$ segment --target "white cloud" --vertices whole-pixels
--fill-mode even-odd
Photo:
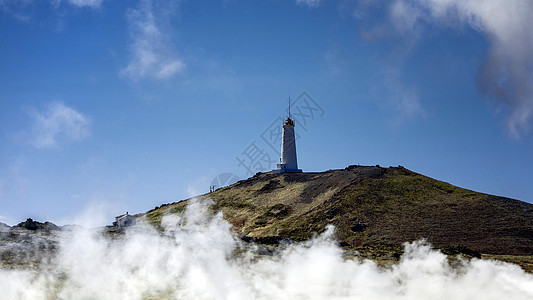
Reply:
[[[74,109],[60,102],[53,102],[49,104],[43,112],[33,109],[29,112],[33,120],[33,127],[30,139],[31,144],[38,148],[51,148],[57,146],[59,141],[63,142],[78,141],[82,140],[90,135],[90,119]]]
[[[102,4],[104,0],[66,0],[66,3],[67,2],[72,5],[78,7],[87,7],[96,9],[101,7]],[[65,1],[65,0],[51,0],[52,6],[56,8],[60,6],[61,2]]]
[[[309,7],[316,7],[320,5],[321,0],[296,0],[296,3],[306,5]]]
[[[401,31],[409,31],[416,30],[425,23],[429,23],[447,27],[454,27],[460,24],[469,26],[485,35],[490,45],[488,57],[484,64],[480,67],[477,78],[478,87],[486,95],[501,100],[509,110],[507,123],[510,134],[517,138],[528,132],[533,118],[533,37],[531,30],[533,23],[531,16],[533,9],[533,1],[525,0],[415,0],[411,1],[397,0],[390,7],[391,20],[397,29]]]
[[[75,6],[82,7],[99,8],[101,5],[103,1],[104,0],[68,0],[69,3]]]
[[[378,102],[391,110],[394,117],[390,118],[392,125],[396,126],[408,120],[420,117],[424,118],[426,113],[420,101],[420,97],[417,88],[405,85],[401,80],[402,70],[404,63],[400,56],[400,60],[389,62],[388,66],[384,67],[381,71],[377,72],[376,77],[373,82],[377,83],[370,87],[373,95]]]
[[[162,30],[159,22],[166,17],[162,14],[155,14],[151,0],[141,0],[139,8],[129,12],[128,17],[128,21],[132,43],[131,48],[132,56],[127,67],[123,69],[121,73],[134,80],[149,77],[160,79],[164,79],[169,78],[185,69],[185,64],[179,59],[175,55],[167,45],[168,41],[168,34]]]
[[[421,16],[422,12],[419,8],[413,5],[409,2],[401,1],[397,1],[391,5],[390,10],[390,16],[397,30],[404,31],[409,30],[413,30],[416,23]]]
[[[26,22],[30,20],[35,12],[35,6],[41,2],[33,0],[0,0],[0,12],[8,14],[12,16],[21,21],[25,21]],[[61,3],[65,1],[71,5],[78,7],[86,7],[95,9],[100,8],[104,0],[50,0],[51,7],[55,8],[59,7]]]
[[[0,11],[3,13],[8,14],[21,21],[27,22],[30,18],[31,12],[30,14],[32,3],[33,5],[33,0],[0,0]]]
[[[341,59],[339,55],[339,49],[337,48],[333,48],[329,50],[324,54],[324,60],[326,64],[328,72],[327,73],[331,76],[337,76],[343,73],[343,66],[344,64]]]
[[[169,77],[183,69],[184,65],[181,61],[177,60],[171,60],[165,62],[161,64],[160,68],[157,73],[157,77],[161,78],[165,78]]]

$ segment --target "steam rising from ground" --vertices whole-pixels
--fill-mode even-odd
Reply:
[[[0,270],[0,289],[2,299],[273,299],[527,299],[533,299],[533,276],[522,271],[518,266],[491,261],[474,259],[458,269],[450,268],[445,255],[433,250],[422,241],[406,244],[400,263],[390,268],[379,268],[374,262],[342,259],[342,249],[336,246],[333,227],[307,243],[289,245],[277,255],[258,257],[252,249],[243,248],[240,240],[233,235],[228,224],[220,215],[209,215],[207,203],[192,202],[183,217],[169,216],[163,219],[164,234],[143,226],[127,232],[123,238],[111,240],[89,230],[80,230],[64,236],[57,257],[39,270]]]

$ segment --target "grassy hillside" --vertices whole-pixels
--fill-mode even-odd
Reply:
[[[451,253],[461,252],[474,255],[480,253],[497,256],[533,255],[533,205],[516,200],[479,193],[454,186],[416,173],[401,167],[384,168],[377,166],[351,166],[345,169],[314,173],[298,173],[280,174],[260,173],[251,178],[199,197],[212,199],[215,203],[213,210],[222,210],[226,219],[234,226],[234,230],[244,238],[268,244],[287,237],[296,240],[305,240],[325,230],[327,224],[336,225],[338,239],[344,249],[368,253],[383,250],[389,254],[401,251],[401,243],[425,238],[435,246]],[[146,219],[157,226],[163,214],[182,212],[188,201],[182,201],[157,208],[146,213]]]

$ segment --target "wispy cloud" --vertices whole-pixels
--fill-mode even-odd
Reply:
[[[375,74],[376,78],[370,86],[372,93],[380,104],[384,104],[387,108],[392,109],[394,116],[391,120],[394,125],[398,125],[404,122],[412,119],[426,116],[425,110],[420,99],[420,95],[417,86],[406,84],[403,79],[404,69],[410,54],[417,44],[420,33],[419,29],[414,27],[410,20],[408,19],[393,26],[401,33],[399,38],[393,36],[399,34],[391,30],[392,22],[379,24],[368,30],[361,30],[361,36],[370,43],[383,39],[391,39],[392,41],[388,57],[380,60],[380,65],[377,69]],[[357,8],[354,18],[365,18],[366,14],[364,11],[376,3],[361,2]],[[394,19],[394,14],[403,10],[404,8],[400,6],[390,8],[391,19]]]
[[[10,15],[18,20],[26,22],[31,20],[35,12],[35,7],[41,4],[47,5],[49,3],[52,8],[56,9],[64,2],[76,7],[97,9],[100,8],[104,0],[53,0],[47,1],[25,0],[0,0],[0,12],[6,14]]]
[[[74,6],[79,7],[84,7],[93,8],[95,9],[100,8],[104,0],[51,0],[52,4],[54,7],[58,7],[62,2],[66,2]]]
[[[307,5],[309,7],[316,7],[320,5],[321,0],[296,0],[296,3],[304,5]]]
[[[443,27],[455,27],[459,24],[467,25],[483,34],[491,46],[485,62],[480,68],[476,79],[480,91],[491,98],[501,100],[508,109],[507,124],[509,132],[513,137],[518,138],[528,133],[533,117],[533,37],[531,30],[533,23],[531,16],[533,9],[533,2],[526,0],[507,1],[503,0],[486,0],[482,1],[468,0],[396,0],[390,7],[391,20],[397,29],[403,31],[413,31],[426,24],[431,24]]]
[[[420,118],[424,118],[426,114],[425,110],[420,100],[420,96],[417,87],[409,86],[402,82],[402,70],[404,63],[403,59],[395,61],[390,61],[388,65],[375,73],[376,78],[373,80],[374,84],[370,86],[371,93],[378,103],[382,105],[388,110],[392,111],[393,117],[389,119],[392,126],[397,126],[409,120]]]
[[[31,9],[32,3],[33,5],[33,0],[0,0],[0,10],[2,13],[10,15],[17,19],[21,21],[27,21],[30,19]]]
[[[339,53],[339,49],[336,47],[334,47],[330,49],[324,54],[324,61],[326,65],[327,69],[327,73],[331,76],[337,76],[343,73],[343,67],[344,63],[340,57]]]
[[[401,81],[401,72],[408,54],[416,42],[416,35],[411,34],[396,45],[391,55],[381,69],[376,72],[379,77],[370,88],[372,93],[379,103],[394,110],[395,117],[392,122],[396,125],[412,118],[425,116],[425,111],[421,104],[419,94],[416,88],[407,86]],[[381,1],[365,0],[357,1],[340,1],[338,7],[342,14],[348,14],[360,23],[370,16],[369,11],[388,7],[391,21],[387,20],[378,26],[374,26],[369,30],[363,30],[359,33],[365,40],[372,42],[389,36],[392,22],[396,31],[414,33],[414,24],[418,15],[414,9],[410,10],[410,15],[403,14],[407,9],[405,3],[395,3],[389,6]],[[324,54],[324,61],[328,69],[328,75],[337,76],[343,72],[343,63],[339,60],[338,49],[332,48]],[[311,8],[317,7],[321,4],[321,0],[296,0],[296,3]],[[401,15],[401,20],[394,20],[397,15]]]
[[[120,73],[134,80],[145,78],[149,78],[164,79],[169,78],[182,71],[185,67],[184,62],[177,57],[168,44],[169,38],[169,34],[165,32],[160,24],[166,16],[163,14],[156,15],[151,0],[141,0],[137,9],[130,11],[127,15],[130,33],[132,39],[131,50],[131,58],[129,64]]]
[[[415,88],[409,87],[400,82],[400,75],[397,69],[392,68],[389,73],[385,75],[387,86],[387,90],[391,91],[391,94],[387,97],[396,111],[397,115],[396,121],[398,122],[405,118],[412,118],[418,116],[425,117],[425,111],[420,102],[420,98],[418,92]]]
[[[51,102],[42,112],[35,109],[30,109],[30,115],[33,121],[33,127],[30,136],[30,143],[38,148],[52,148],[58,146],[58,142],[64,142],[79,141],[84,139],[90,135],[90,119],[74,109],[60,102]]]
[[[75,6],[81,7],[85,7],[98,8],[100,7],[103,1],[104,0],[68,0],[69,3]]]

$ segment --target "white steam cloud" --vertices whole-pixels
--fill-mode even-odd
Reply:
[[[259,257],[246,249],[230,230],[230,226],[219,214],[210,216],[206,203],[191,202],[183,217],[169,216],[163,219],[164,232],[160,233],[148,227],[131,228],[124,237],[111,240],[89,230],[80,230],[64,236],[57,258],[40,271],[22,270],[0,270],[0,287],[3,299],[245,299],[486,299],[531,299],[533,295],[533,275],[527,274],[515,265],[479,259],[464,262],[461,268],[451,268],[445,256],[422,241],[406,244],[405,253],[398,264],[390,268],[383,268],[368,260],[363,261],[344,259],[334,239],[334,230],[331,226],[325,233],[305,243],[291,245],[276,255]]]
[[[179,59],[177,59],[168,46],[168,36],[159,24],[165,18],[164,14],[155,15],[154,8],[151,0],[141,0],[139,4],[139,8],[131,11],[128,15],[128,22],[130,30],[130,35],[133,41],[131,46],[132,56],[127,67],[122,70],[122,74],[132,79],[136,80],[148,77],[159,79],[166,79],[180,72],[185,68],[185,64]],[[172,3],[169,3],[168,7],[172,7]]]
[[[531,30],[533,23],[531,16],[533,9],[533,2],[529,0],[396,0],[390,7],[390,13],[391,19],[396,28],[401,31],[417,31],[422,23],[429,23],[453,28],[459,24],[465,24],[484,34],[490,45],[489,54],[484,64],[480,67],[477,79],[478,87],[484,94],[503,101],[509,110],[507,125],[511,135],[518,138],[528,132],[533,118],[533,37]]]
[[[51,148],[57,146],[60,141],[68,142],[73,141],[79,141],[84,139],[90,135],[90,119],[74,109],[60,102],[52,102],[47,105],[43,111],[39,111],[35,109],[30,110],[30,115],[33,120],[33,126],[30,141],[36,148]]]

